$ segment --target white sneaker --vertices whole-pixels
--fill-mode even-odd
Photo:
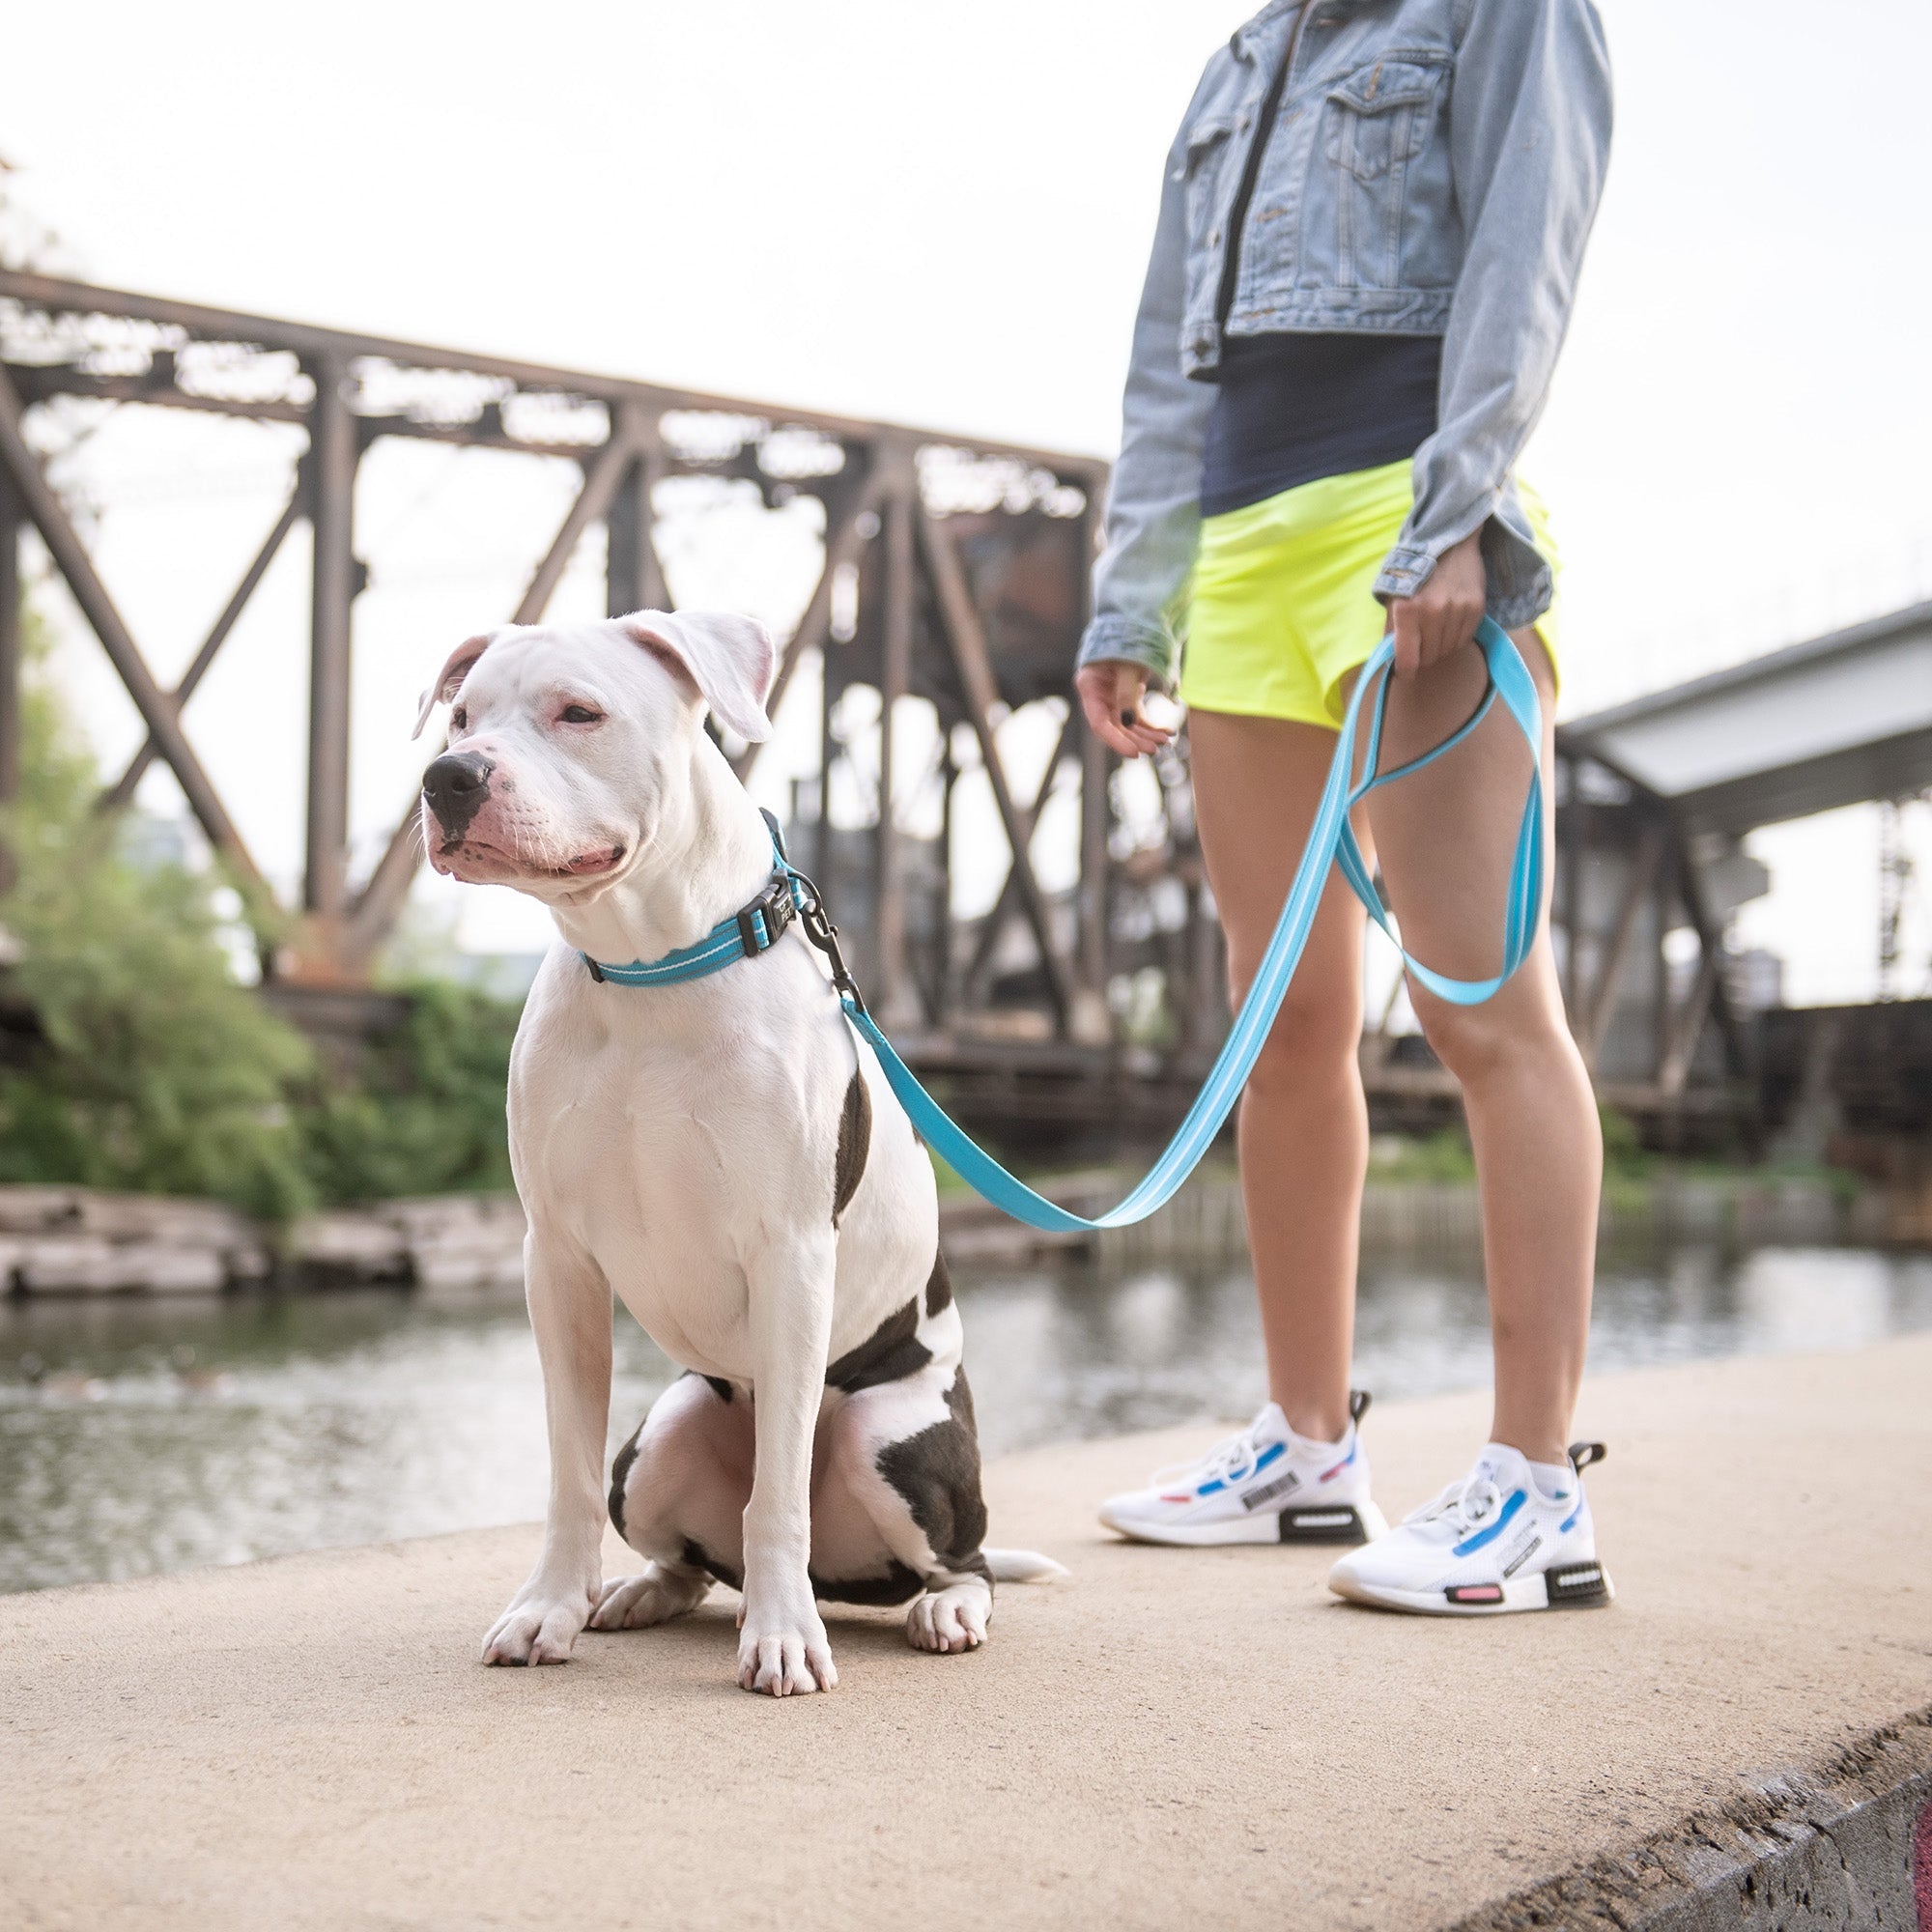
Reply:
[[[1447,1489],[1380,1540],[1337,1561],[1328,1587],[1344,1598],[1366,1605],[1435,1614],[1478,1615],[1533,1609],[1602,1606],[1613,1601],[1613,1585],[1596,1556],[1593,1525],[1580,1472],[1606,1455],[1603,1443],[1577,1443],[1568,1451],[1572,1473],[1560,1490],[1545,1491],[1520,1452],[1493,1442],[1485,1448],[1469,1475]]]
[[[1128,1538],[1151,1543],[1190,1546],[1292,1543],[1356,1543],[1385,1533],[1386,1521],[1370,1497],[1369,1465],[1355,1428],[1371,1400],[1364,1391],[1350,1393],[1350,1425],[1340,1443],[1319,1443],[1295,1435],[1276,1404],[1266,1404],[1247,1430],[1216,1446],[1198,1462],[1155,1471],[1151,1488],[1111,1498],[1098,1511],[1102,1523]]]

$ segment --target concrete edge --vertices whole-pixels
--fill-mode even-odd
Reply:
[[[1932,1705],[1855,1740],[1822,1765],[1779,1773],[1713,1810],[1700,1810],[1623,1853],[1602,1855],[1575,1870],[1491,1904],[1455,1922],[1448,1932],[1531,1932],[1531,1928],[1565,1928],[1565,1932],[1812,1932],[1812,1928],[1884,1927],[1932,1932]]]

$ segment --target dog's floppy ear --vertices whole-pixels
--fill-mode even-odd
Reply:
[[[773,727],[763,706],[776,671],[776,649],[768,630],[754,619],[733,613],[715,611],[664,612],[639,611],[617,620],[624,632],[688,678],[721,723],[751,743],[770,738]]]
[[[470,669],[499,633],[493,631],[471,637],[452,651],[434,682],[421,696],[419,711],[412,738],[419,737],[436,704],[453,698]]]

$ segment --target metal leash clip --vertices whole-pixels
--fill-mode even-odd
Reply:
[[[803,890],[797,902],[800,925],[809,941],[828,958],[833,983],[844,1002],[861,1015],[867,1012],[864,998],[844,960],[838,937],[838,929],[826,913],[817,886],[806,875],[788,867],[794,886]]]

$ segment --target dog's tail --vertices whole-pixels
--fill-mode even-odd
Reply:
[[[1042,1554],[1029,1550],[984,1548],[981,1552],[995,1580],[1002,1582],[1045,1582],[1069,1575],[1065,1566]]]

